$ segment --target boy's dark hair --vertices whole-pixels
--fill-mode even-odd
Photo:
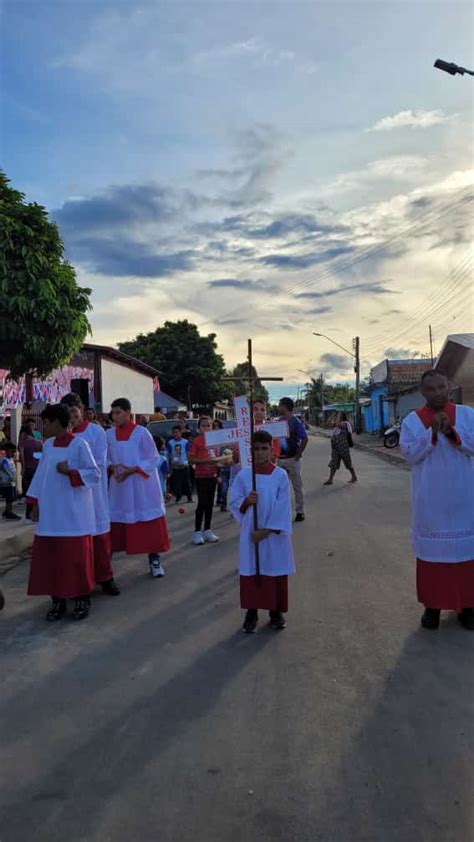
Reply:
[[[6,453],[11,452],[15,452],[17,451],[17,447],[14,442],[8,441],[1,444],[1,449],[3,449]]]
[[[83,404],[81,399],[79,395],[75,393],[68,393],[62,397],[60,403],[66,406],[71,407],[83,408]]]
[[[181,424],[177,424],[172,427],[172,432],[176,431],[174,430],[179,430],[181,433],[183,430],[183,428]]]
[[[263,444],[267,444],[271,445],[273,440],[271,434],[264,430],[259,430],[254,433],[253,440],[253,444],[258,443]]]
[[[69,407],[64,404],[61,403],[57,404],[49,405],[42,411],[41,416],[42,420],[47,420],[51,422],[58,421],[62,427],[67,428],[70,420],[70,414]]]
[[[127,398],[116,398],[111,404],[111,408],[119,408],[125,411],[131,411],[132,408],[131,403]]]
[[[426,371],[422,374],[421,380],[421,384],[422,384],[426,381],[424,380],[437,376],[441,376],[447,382],[448,382],[448,378],[441,372],[435,369],[430,369]]]
[[[287,397],[284,397],[280,399],[279,404],[285,406],[289,411],[293,411],[294,407],[294,402],[291,398]]]

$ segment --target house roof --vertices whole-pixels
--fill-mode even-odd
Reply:
[[[154,392],[154,403],[156,407],[157,407],[175,410],[182,409],[186,409],[185,405],[181,402],[164,392],[160,390]]]
[[[91,343],[84,343],[81,350],[86,351],[91,351],[100,353],[104,357],[112,360],[122,365],[126,366],[149,376],[153,378],[158,376],[161,372],[145,363],[137,359],[114,348]]]
[[[435,365],[435,367],[448,377],[453,377],[466,356],[470,353],[474,352],[474,333],[469,334],[456,334],[448,335],[444,343]]]

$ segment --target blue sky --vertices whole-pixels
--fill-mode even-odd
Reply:
[[[3,2],[2,163],[9,178],[32,200],[45,204],[58,223],[79,280],[93,288],[93,340],[112,344],[153,329],[166,319],[189,318],[207,332],[215,332],[229,366],[244,358],[247,336],[253,335],[258,368],[296,382],[307,379],[297,371],[324,372],[328,380],[351,378],[351,361],[326,340],[311,337],[312,329],[326,334],[346,347],[360,334],[364,371],[384,357],[427,352],[430,321],[438,348],[447,332],[472,331],[471,264],[473,79],[442,74],[431,67],[437,56],[474,66],[472,43],[473,11],[471,3],[210,2]]]

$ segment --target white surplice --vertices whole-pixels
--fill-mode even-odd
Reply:
[[[438,434],[433,443],[432,428],[426,428],[416,412],[410,413],[402,424],[400,446],[402,454],[412,468],[412,543],[416,557],[425,561],[451,563],[474,560],[474,469],[472,461],[474,454],[474,410],[465,406],[456,406],[455,431],[460,441],[456,445],[443,434]]]
[[[133,429],[128,439],[124,440],[117,439],[118,428],[109,429],[106,434],[108,449],[108,464],[137,468],[137,472],[122,482],[117,482],[113,475],[110,479],[109,490],[110,518],[111,522],[130,524],[152,520],[165,516],[165,503],[157,469],[158,452],[152,436],[145,427],[137,425]]]
[[[260,573],[267,576],[278,576],[295,573],[295,566],[291,541],[292,529],[292,516],[289,481],[286,471],[281,468],[276,467],[271,474],[257,474],[256,478],[258,499],[257,511],[258,515],[258,527],[279,530],[280,534],[272,534],[259,543]],[[251,468],[246,467],[239,472],[231,486],[230,495],[230,505],[232,514],[240,526],[239,557],[239,571],[241,576],[252,576],[256,574],[255,555],[255,546],[250,538],[254,529],[253,511],[251,506],[243,515],[240,508],[252,490],[252,477]]]
[[[54,446],[54,439],[49,439],[45,442],[37,470],[29,487],[27,497],[37,499],[39,510],[39,519],[35,535],[47,537],[68,537],[96,534],[96,523],[92,489],[100,480],[100,472],[87,442],[75,435],[67,446]],[[84,485],[73,487],[69,476],[58,473],[57,464],[67,460],[69,468],[77,471]]]
[[[75,431],[75,435],[80,436],[88,443],[94,458],[101,472],[100,481],[92,487],[92,491],[96,518],[96,531],[92,534],[97,535],[101,535],[110,531],[110,523],[108,489],[107,464],[107,440],[105,432],[100,425],[86,422],[80,426],[84,428]]]

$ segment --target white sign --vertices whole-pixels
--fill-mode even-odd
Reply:
[[[238,443],[240,460],[241,467],[247,467],[251,465],[251,440],[250,409],[249,404],[245,396],[240,396],[234,399],[234,404],[236,416],[236,428],[217,430],[205,434],[205,444],[210,446],[232,444]],[[278,422],[271,422],[261,425],[255,425],[255,431],[266,431],[274,438],[283,438],[288,437],[288,426],[286,422],[280,421]]]

